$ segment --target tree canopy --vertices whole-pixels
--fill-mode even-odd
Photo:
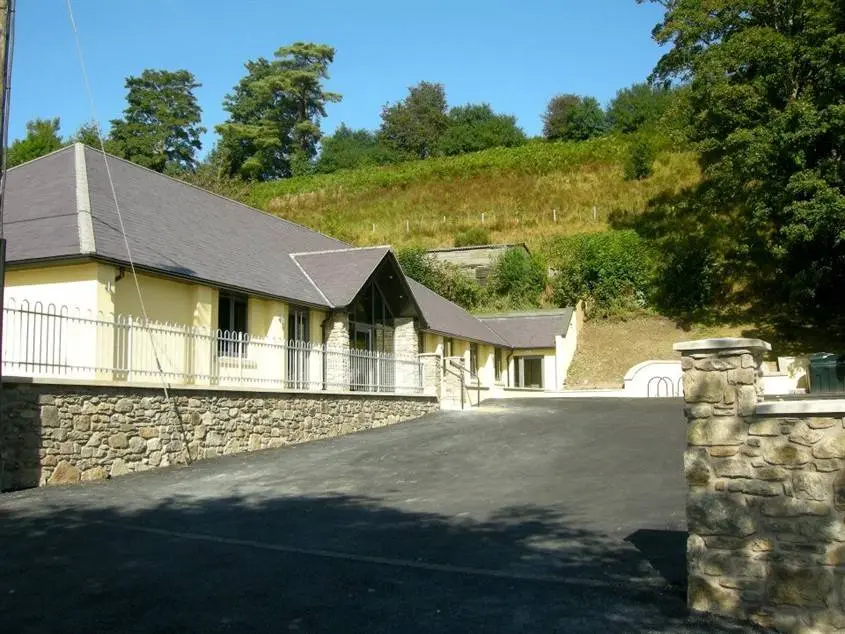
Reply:
[[[526,141],[525,133],[517,126],[515,116],[496,114],[488,103],[483,104],[469,104],[452,108],[449,112],[447,127],[439,143],[440,153],[447,155],[454,155],[497,147],[509,147],[522,144]]]
[[[322,138],[319,158],[316,165],[316,172],[327,173],[343,169],[350,169],[363,166],[389,163],[394,160],[389,149],[380,144],[376,134],[366,129],[354,130],[342,123],[332,134]]]
[[[59,149],[64,145],[59,135],[60,123],[59,117],[51,119],[35,119],[26,123],[27,134],[24,139],[16,139],[9,147],[7,151],[7,166],[12,167],[48,154]]]
[[[193,91],[201,85],[187,69],[174,71],[145,69],[139,77],[130,76],[126,79],[127,103],[123,118],[111,121],[110,151],[124,158],[159,172],[193,170],[196,165],[195,153],[201,149],[200,136],[207,130],[200,125],[201,110]]]
[[[445,90],[442,84],[423,81],[410,88],[408,96],[398,103],[384,106],[381,115],[382,123],[378,136],[386,146],[411,158],[423,159],[437,154],[440,141],[449,124]]]
[[[543,116],[543,134],[547,140],[564,140],[577,141],[586,140],[600,135],[605,132],[607,125],[606,116],[597,100],[592,97],[586,97],[570,94],[562,94],[554,97],[550,100]]]
[[[628,133],[636,132],[646,126],[656,124],[664,114],[672,97],[671,89],[663,85],[653,85],[644,82],[635,84],[630,87],[619,90],[609,105],[607,115],[608,125],[619,132]]]
[[[689,83],[690,140],[700,149],[704,181],[697,189],[662,210],[676,229],[683,223],[692,224],[685,234],[705,243],[711,261],[713,255],[723,259],[721,270],[729,271],[735,286],[751,288],[794,320],[833,319],[841,313],[845,271],[845,89],[845,5],[842,0],[766,2],[759,0],[708,1],[702,0],[662,0],[666,15],[652,32],[658,43],[672,47],[659,61],[651,78],[655,81]]]
[[[221,136],[220,151],[225,156],[230,174],[250,179],[265,180],[305,173],[311,170],[321,136],[320,119],[326,116],[326,104],[341,101],[341,95],[324,90],[323,82],[328,79],[328,68],[334,58],[335,48],[320,44],[297,42],[289,46],[278,49],[272,61],[263,58],[245,63],[247,74],[224,100],[224,108],[230,113],[227,121],[215,128]]]

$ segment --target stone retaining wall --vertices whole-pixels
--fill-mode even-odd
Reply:
[[[711,340],[707,342],[688,342],[675,347],[682,352],[688,437],[684,466],[689,487],[687,510],[688,530],[688,604],[692,610],[732,616],[786,632],[824,632],[845,629],[845,426],[843,402],[816,400],[760,402],[762,357],[769,344],[755,340]]]
[[[203,390],[172,390],[171,395],[180,417],[165,402],[161,389],[130,387],[110,387],[4,381],[0,428],[0,486],[4,490],[99,479],[217,456],[276,447],[342,435],[412,419],[439,409],[435,398],[411,396],[299,393],[275,393]]]

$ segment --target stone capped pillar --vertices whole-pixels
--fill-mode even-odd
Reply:
[[[687,444],[684,461],[686,479],[689,487],[687,501],[688,542],[687,547],[688,605],[691,610],[744,618],[748,592],[760,591],[760,580],[765,577],[764,566],[752,544],[758,530],[753,508],[757,495],[766,496],[775,492],[771,483],[753,479],[747,443],[750,425],[762,394],[761,367],[764,354],[772,347],[762,340],[726,338],[681,342],[673,348],[682,355],[683,385],[687,423]]]
[[[325,373],[326,389],[331,391],[348,390],[350,385],[350,347],[349,318],[348,313],[341,311],[333,311],[326,325],[325,356]]]
[[[396,361],[395,378],[396,392],[401,393],[412,393],[417,392],[421,381],[419,361],[419,344],[418,333],[414,318],[403,317],[394,319],[393,340],[393,350]]]

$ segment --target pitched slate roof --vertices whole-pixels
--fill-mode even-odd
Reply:
[[[109,155],[108,162],[134,263],[141,269],[326,308],[347,306],[389,251],[388,247],[358,248],[285,220]],[[129,262],[102,152],[77,143],[9,170],[4,218],[8,262],[21,264],[92,257],[117,263]],[[414,281],[406,279],[428,329],[443,334],[508,347],[501,336],[461,308]]]
[[[483,316],[479,316],[480,321],[500,335],[514,349],[543,348],[554,347],[556,336],[565,336],[574,312],[572,308],[565,308],[560,310]]]
[[[417,304],[420,308],[429,330],[442,334],[505,347],[510,347],[507,342],[501,336],[468,312],[412,279],[408,278],[408,282]]]
[[[330,304],[337,307],[344,307],[349,305],[390,250],[387,245],[377,247],[350,248],[316,252],[290,254],[295,261],[319,289]]]

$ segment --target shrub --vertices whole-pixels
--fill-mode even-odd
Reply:
[[[457,266],[436,260],[421,249],[412,248],[399,250],[396,255],[403,270],[406,275],[467,310],[471,310],[477,307],[482,300],[483,292],[478,283],[460,270]]]
[[[655,275],[654,257],[648,244],[635,232],[631,230],[584,234],[555,238],[548,245],[551,266],[556,271],[553,283],[555,301],[560,305],[572,305],[580,301],[585,301],[591,316],[606,316],[620,314],[647,307],[653,294]]]
[[[656,158],[657,152],[652,143],[647,140],[642,138],[637,138],[630,145],[624,167],[625,180],[642,180],[649,177],[653,174],[653,164]]]
[[[454,247],[460,247],[473,246],[490,244],[491,238],[489,231],[480,227],[472,227],[456,234],[454,238]]]
[[[534,307],[539,304],[540,298],[547,285],[546,267],[537,255],[531,255],[519,248],[511,248],[499,257],[493,265],[488,282],[488,290],[500,296],[507,296],[514,307]]]

